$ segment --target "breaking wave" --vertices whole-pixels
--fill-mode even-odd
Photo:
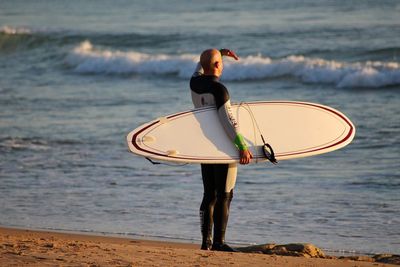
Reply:
[[[390,62],[372,61],[351,63],[294,55],[279,59],[273,59],[259,55],[242,57],[238,62],[229,59],[225,61],[225,67],[222,79],[229,81],[256,80],[284,77],[290,77],[298,79],[306,83],[318,84],[322,83],[334,85],[339,88],[356,87],[368,87],[375,88],[400,85],[400,62]],[[94,47],[90,41],[84,41],[74,48],[65,59],[66,63],[74,72],[82,74],[136,74],[149,75],[153,74],[164,75],[175,75],[181,78],[189,78],[193,71],[198,60],[198,55],[188,54],[177,55],[157,54],[149,54],[132,51],[120,51]]]
[[[165,54],[154,55],[136,52],[127,52],[95,49],[89,41],[84,41],[70,53],[66,59],[66,63],[78,73],[89,74],[129,74],[133,73],[142,74],[178,74],[179,77],[189,77],[196,63],[197,57],[193,55],[163,55]]]
[[[147,75],[174,75],[179,78],[188,79],[191,75],[198,61],[198,54],[150,54],[139,52],[142,47],[147,47],[149,43],[156,44],[167,39],[186,38],[185,36],[175,36],[147,35],[131,33],[94,33],[70,31],[65,29],[1,26],[0,31],[0,51],[7,52],[42,47],[46,51],[50,49],[59,55],[56,60],[63,58],[66,65],[74,72],[80,74],[93,74],[128,75],[132,74]],[[225,60],[225,68],[222,80],[231,81],[237,81],[260,80],[282,78],[297,79],[304,83],[319,84],[331,84],[340,88],[380,88],[400,85],[400,62],[396,60],[388,61],[368,61],[348,62],[314,57],[310,54],[304,55],[293,55],[275,59],[258,54],[242,57],[240,61]],[[399,47],[392,47],[362,52],[365,58],[397,54]],[[92,42],[83,40],[89,38]],[[92,44],[93,40],[96,45]]]

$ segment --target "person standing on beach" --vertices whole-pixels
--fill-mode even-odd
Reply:
[[[223,70],[223,65],[222,56],[228,56],[238,60],[238,56],[232,51],[228,49],[209,49],[202,52],[198,65],[190,81],[190,85],[193,104],[196,108],[208,106],[216,106],[220,121],[226,132],[238,149],[241,164],[247,164],[251,161],[252,155],[248,149],[243,137],[239,131],[239,126],[232,113],[229,94],[227,89],[219,80]],[[234,252],[235,250],[225,243],[225,234],[228,221],[230,204],[233,197],[233,189],[236,183],[237,169],[237,164],[201,164],[201,170],[204,189],[203,199],[200,208],[200,215],[202,239],[201,249]],[[214,225],[213,239],[211,233]]]

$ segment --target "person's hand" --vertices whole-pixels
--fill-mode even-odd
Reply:
[[[246,149],[247,150],[240,150],[240,164],[249,164],[251,160],[253,157],[252,152],[251,154],[250,150]]]
[[[222,56],[226,56],[234,58],[235,60],[239,60],[239,58],[232,50],[226,49],[221,49],[220,52]]]

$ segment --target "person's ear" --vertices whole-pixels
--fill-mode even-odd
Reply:
[[[221,62],[217,61],[214,63],[214,67],[217,69],[221,68],[220,67],[220,63]]]

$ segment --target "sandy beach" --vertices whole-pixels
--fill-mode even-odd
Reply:
[[[370,1],[195,1],[108,1],[0,0],[0,266],[310,266],[382,266],[386,264],[400,264],[400,114],[400,0]],[[180,157],[186,162],[194,159],[172,142],[182,141],[189,154],[219,161],[224,146],[234,150],[237,133],[242,134],[249,148],[258,151],[262,144],[261,135],[273,148],[280,164],[253,160],[254,164],[238,167],[226,234],[228,245],[260,244],[243,253],[204,252],[199,249],[201,234],[199,213],[204,189],[200,160],[194,164],[161,162],[157,150],[153,156],[154,165],[145,158],[130,152],[128,134],[146,123],[186,112],[194,108],[191,89],[191,80],[203,51],[210,48],[233,50],[240,60],[224,55],[220,81],[228,93],[221,100],[206,97],[204,104],[222,103],[240,104],[240,112],[226,113],[231,128],[226,137],[218,130],[221,139],[208,132],[211,120],[206,119],[199,129],[200,117],[177,128],[168,123],[163,126],[179,131],[168,136],[161,133],[142,140],[146,150],[157,143],[165,145],[167,160]],[[258,120],[245,102],[271,103],[275,110],[282,101],[289,105],[274,113],[268,110]],[[310,109],[300,117],[287,116],[294,107],[294,103],[305,102]],[[322,247],[323,253],[309,254],[303,252],[316,246]],[[348,125],[344,117],[355,125],[351,135],[342,126]],[[319,116],[311,116],[319,105],[325,106]],[[299,155],[308,150],[313,157],[291,158]],[[200,151],[210,145],[210,155]],[[299,134],[306,129],[313,130],[308,134]],[[347,143],[355,130],[355,139]],[[211,119],[220,130],[218,120]]]
[[[328,259],[271,255],[248,253],[207,252],[199,249],[199,245],[159,241],[139,240],[124,238],[74,233],[66,233],[28,230],[0,227],[0,266],[329,266],[392,266],[388,264],[372,262],[372,258],[365,257],[364,261],[355,261],[348,259]]]

